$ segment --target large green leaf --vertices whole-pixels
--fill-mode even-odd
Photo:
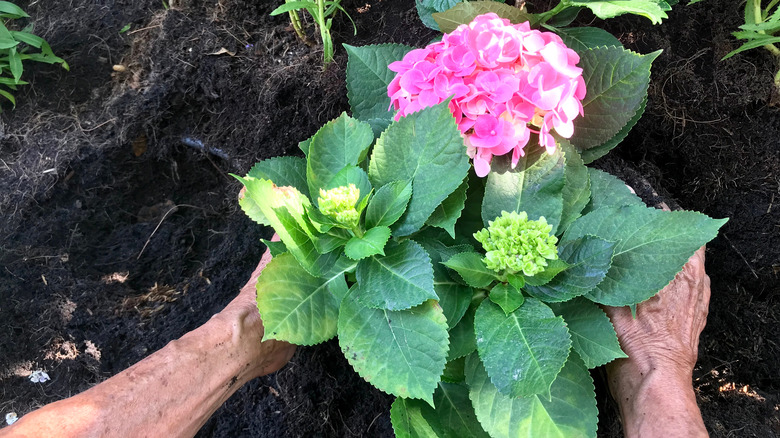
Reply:
[[[583,78],[586,84],[587,93],[582,102],[584,116],[574,119],[574,134],[569,141],[580,150],[596,147],[608,141],[621,131],[638,111],[646,95],[650,77],[651,62],[660,54],[660,50],[647,55],[640,55],[619,47],[599,47],[584,51],[581,55],[579,66],[583,68]]]
[[[589,174],[588,169],[584,164],[579,154],[567,140],[560,139],[559,144],[564,152],[566,161],[564,170],[565,184],[562,190],[563,203],[561,219],[558,230],[560,232],[566,229],[576,218],[580,217],[582,211],[589,202],[591,195]]]
[[[482,255],[475,252],[464,252],[456,254],[445,261],[443,264],[454,271],[469,285],[476,288],[484,288],[490,285],[497,278],[497,274],[485,266]]]
[[[361,377],[382,391],[401,397],[422,399],[432,404],[432,396],[445,365],[448,348],[447,324],[440,307],[433,300],[408,310],[394,311],[364,307],[356,298],[353,290],[343,299],[339,313],[338,330],[339,343],[346,358]]]
[[[600,28],[590,27],[576,27],[572,28],[564,28],[556,29],[556,33],[561,37],[565,45],[580,54],[589,49],[598,47],[611,46],[622,47],[622,43],[618,39],[608,32]]]
[[[633,206],[600,208],[580,218],[574,222],[564,235],[562,241],[569,241],[588,235],[593,235],[606,240],[617,242],[611,267],[605,279],[592,291],[586,295],[589,299],[605,305],[622,306],[634,304],[647,300],[669,283],[698,248],[714,238],[727,219],[716,220],[698,212],[682,211],[667,212],[638,205]]]
[[[439,299],[434,290],[433,279],[433,270],[429,256],[421,246],[414,241],[408,240],[399,244],[393,243],[388,244],[385,249],[385,255],[375,255],[360,261],[356,270],[358,289],[355,294],[357,298],[363,305],[374,308],[393,310],[407,309],[420,304],[429,299]]]
[[[390,63],[401,60],[406,53],[414,48],[398,44],[386,44],[357,47],[343,44],[348,54],[348,61],[346,73],[347,94],[354,117],[364,121],[374,120],[383,120],[389,123],[393,117],[393,113],[389,111],[390,99],[387,93],[387,87],[396,74],[387,68]]]
[[[374,138],[370,126],[365,123],[350,117],[343,112],[339,117],[323,126],[314,136],[309,146],[307,158],[307,176],[309,191],[315,201],[320,188],[326,188],[332,179],[347,166],[356,166],[361,160]]]
[[[479,355],[493,383],[501,393],[514,397],[528,397],[537,394],[549,399],[551,385],[565,363],[571,346],[571,339],[563,319],[554,315],[552,310],[539,300],[528,298],[520,308],[507,315],[500,307],[489,300],[483,300],[475,314],[475,330]]]
[[[583,211],[583,214],[603,208],[610,207],[618,207],[632,205],[644,205],[644,202],[628,188],[624,182],[616,177],[598,169],[588,168],[589,176],[591,184],[591,199]]]
[[[397,398],[391,408],[391,421],[397,438],[454,438],[489,437],[478,422],[469,398],[469,391],[467,386],[461,383],[449,383],[441,382],[434,393],[434,404],[435,408],[420,400]]]
[[[470,396],[476,415],[482,426],[493,438],[519,438],[534,437],[557,438],[591,438],[596,436],[598,416],[593,380],[580,359],[573,352],[551,387],[551,399],[537,395],[520,398],[512,398],[500,393],[493,384],[478,357],[474,355],[468,357],[466,365],[466,381],[470,388]]]
[[[310,198],[309,194],[309,190],[306,178],[306,160],[299,157],[286,157],[276,157],[257,162],[246,175],[254,178],[271,180],[276,186],[291,186],[296,188],[304,195]]]
[[[420,400],[397,397],[391,406],[390,415],[391,422],[396,438],[439,438],[440,425],[433,409],[426,403]]]
[[[444,33],[449,33],[456,29],[459,25],[470,23],[476,16],[488,13],[493,12],[515,24],[527,21],[532,21],[532,26],[534,17],[520,9],[506,4],[493,1],[470,1],[459,3],[452,8],[444,12],[434,13],[433,17],[440,29]]]
[[[529,294],[545,302],[561,302],[590,292],[604,279],[611,266],[611,262],[616,244],[600,238],[586,235],[578,239],[570,240],[561,243],[558,248],[560,258],[568,263],[569,267],[546,284],[537,286],[527,285],[525,289]]]
[[[515,169],[510,169],[509,156],[494,157],[492,170],[488,176],[482,207],[482,217],[484,225],[500,216],[502,212],[525,211],[529,219],[536,220],[543,216],[549,224],[553,224],[553,234],[560,222],[563,208],[562,190],[564,186],[564,175],[565,161],[563,153],[557,147],[554,155],[546,154],[542,148],[534,148],[521,158]]]
[[[389,226],[395,223],[403,214],[411,197],[412,191],[411,185],[406,181],[394,181],[384,185],[378,189],[370,201],[367,207],[365,221],[366,227],[385,226]]]
[[[633,14],[642,16],[651,20],[653,24],[660,24],[663,18],[668,18],[666,12],[670,8],[665,2],[656,0],[564,0],[566,4],[573,6],[583,6],[589,8],[598,17],[602,19],[606,19],[625,14]]]
[[[436,207],[458,188],[469,170],[468,158],[462,137],[448,108],[448,101],[407,116],[390,126],[377,141],[372,153],[369,169],[369,177],[376,188],[394,181],[403,180],[412,182],[412,196],[405,213],[395,225],[394,235],[401,236],[409,235],[420,229]]]
[[[621,143],[628,135],[631,130],[641,118],[645,111],[647,102],[647,97],[645,97],[636,113],[622,129],[614,136],[609,140],[598,146],[588,149],[582,150],[581,153],[582,158],[585,164],[588,164],[605,155]]]
[[[629,357],[621,350],[615,330],[606,314],[594,303],[582,297],[579,297],[569,301],[550,305],[555,314],[563,317],[569,329],[572,339],[572,346],[582,359],[588,368],[594,368],[610,362],[615,359]]]
[[[514,311],[524,303],[524,297],[519,289],[515,288],[513,285],[505,283],[499,283],[491,289],[489,296],[490,300],[501,307],[504,312],[508,314]]]
[[[465,178],[461,185],[444,200],[433,212],[426,222],[429,225],[444,229],[454,239],[455,237],[455,225],[460,216],[465,204],[468,187],[468,182]]]
[[[264,269],[257,282],[257,304],[265,330],[263,340],[276,339],[299,345],[311,345],[323,342],[336,335],[339,307],[339,299],[328,291],[328,285],[339,277],[344,277],[344,273],[333,273],[330,278],[316,278],[307,273],[290,253],[286,253],[273,258]]]

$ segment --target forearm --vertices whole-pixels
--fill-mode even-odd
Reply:
[[[253,349],[245,347],[248,327],[239,319],[217,315],[204,325],[167,345],[162,349],[128,369],[100,384],[76,396],[46,406],[25,416],[12,427],[0,431],[0,435],[37,437],[44,436],[75,436],[192,437],[214,411],[248,380],[259,374]],[[254,343],[259,344],[259,339],[254,337]]]
[[[640,437],[686,438],[708,436],[696,400],[692,385],[690,372],[660,367],[642,369],[628,362],[623,364],[618,372],[611,372],[610,387],[620,389],[613,394],[619,403],[624,433],[627,438]]]

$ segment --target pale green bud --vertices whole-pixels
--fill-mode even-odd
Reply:
[[[360,214],[355,208],[360,196],[360,190],[352,183],[348,187],[342,186],[325,191],[326,190],[320,189],[320,196],[318,200],[320,212],[341,224],[351,228],[358,225]]]
[[[547,267],[547,260],[554,260],[558,258],[556,245],[558,240],[555,236],[550,234],[552,227],[542,216],[539,220],[529,220],[525,212],[514,212],[510,213],[503,211],[501,216],[490,222],[487,229],[483,229],[474,234],[475,239],[481,243],[486,252],[484,263],[490,269],[500,273],[512,274],[521,272],[526,276],[532,276],[541,272]]]

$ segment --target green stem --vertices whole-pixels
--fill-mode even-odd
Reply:
[[[287,12],[290,18],[291,24],[299,39],[309,46],[313,46],[312,41],[308,39],[308,38],[303,30],[298,12],[299,11],[293,10]]]
[[[763,22],[761,4],[761,0],[752,0],[754,5],[753,10],[754,20],[754,24],[759,24]],[[780,51],[777,47],[770,43],[762,46],[776,57],[780,58]],[[761,34],[765,34],[765,31],[757,31]]]
[[[359,238],[361,238],[364,236],[364,232],[363,231],[358,224],[351,229],[351,230],[354,235]]]
[[[538,15],[539,25],[544,24],[556,15],[564,10],[570,6],[563,0],[557,5],[552,9],[546,12],[542,13]]]

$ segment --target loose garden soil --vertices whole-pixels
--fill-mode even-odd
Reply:
[[[160,0],[71,0],[56,2],[19,2],[31,14],[36,29],[71,66],[70,72],[45,64],[25,67],[30,84],[19,91],[15,110],[5,103],[0,118],[0,412],[24,414],[44,404],[76,394],[122,370],[207,320],[233,298],[265,250],[258,240],[271,232],[254,225],[236,205],[240,184],[228,174],[244,174],[255,161],[274,156],[299,154],[297,144],[348,107],[345,86],[346,55],[339,45],[335,62],[323,72],[320,52],[297,41],[285,18],[268,16],[278,2],[237,0],[170,0],[168,10]],[[665,50],[655,62],[646,115],[613,154],[643,175],[667,199],[714,217],[732,218],[706,252],[713,290],[708,324],[702,336],[694,383],[707,428],[714,437],[780,436],[780,108],[769,84],[776,68],[767,52],[756,50],[720,61],[737,44],[729,34],[741,24],[738,1],[708,0],[697,5],[679,5],[659,27],[640,17],[623,17],[604,22],[583,12],[577,22],[607,28],[634,51]],[[299,349],[287,368],[242,387],[198,433],[204,437],[303,437],[392,436],[388,410],[393,398],[372,388],[353,372],[335,342]],[[422,46],[436,34],[420,25],[412,0],[343,0],[357,24],[357,36],[344,16],[334,22],[335,40],[355,45],[390,42]],[[600,437],[622,436],[619,421],[598,370],[593,373],[599,387]],[[52,381],[33,385],[26,376],[34,369],[46,369]],[[616,159],[598,164],[615,167]]]

